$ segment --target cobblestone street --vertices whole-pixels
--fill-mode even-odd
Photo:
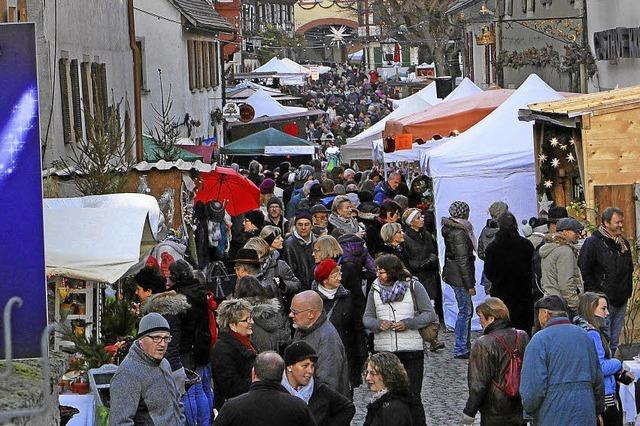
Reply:
[[[422,398],[426,414],[427,426],[460,425],[462,411],[468,395],[466,379],[467,369],[467,361],[454,359],[452,353],[454,332],[440,332],[440,340],[446,343],[446,348],[435,354],[426,350],[426,353]],[[371,395],[365,384],[355,390],[354,397],[354,402],[356,406],[356,414],[351,425],[363,425],[366,412],[366,407]],[[481,335],[477,332],[472,334],[472,343]],[[478,415],[476,415],[476,424],[480,424]]]

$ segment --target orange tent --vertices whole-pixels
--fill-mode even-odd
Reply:
[[[384,133],[384,137],[393,137],[400,134],[412,134],[414,139],[420,138],[426,141],[430,140],[436,135],[445,137],[455,130],[463,132],[470,128],[494,110],[512,94],[515,90],[500,89],[486,91],[455,100],[440,103],[423,112],[398,119],[387,121]]]

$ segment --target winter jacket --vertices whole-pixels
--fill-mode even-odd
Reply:
[[[318,289],[318,284],[315,280],[311,288],[318,293],[323,301],[323,311],[327,316],[331,312],[329,319],[336,329],[339,334],[345,350],[349,367],[350,378],[351,384],[359,375],[361,378],[361,365],[367,354],[365,331],[362,322],[362,316],[359,317],[355,315],[354,303],[351,293],[341,285],[338,287],[333,299],[328,299],[325,294],[321,293]],[[362,380],[356,380],[359,384]]]
[[[166,319],[170,326],[172,339],[169,343],[165,358],[169,361],[172,371],[176,371],[183,367],[180,355],[180,346],[184,319],[190,306],[185,295],[168,293],[164,294],[154,294],[149,297],[144,304],[143,309],[143,314],[154,312],[161,314]]]
[[[546,237],[546,243],[538,250],[542,260],[541,263],[542,275],[541,279],[542,289],[545,296],[552,295],[557,295],[561,297],[566,301],[569,308],[574,315],[577,311],[579,300],[579,294],[584,292],[581,276],[577,261],[578,253],[573,243],[562,235],[563,234],[551,234]]]
[[[290,225],[291,225],[290,221],[283,216],[281,216],[279,224],[274,223],[269,215],[265,215],[265,226],[268,225],[276,227],[280,229],[281,231],[283,236],[288,234],[289,233]]]
[[[309,242],[304,241],[294,232],[284,240],[284,260],[290,267],[294,274],[300,280],[300,291],[306,290],[310,289],[313,277],[315,266],[313,255],[313,246],[316,239],[312,234]]]
[[[258,353],[266,351],[272,351],[281,352],[283,348],[287,346],[291,339],[291,332],[290,323],[283,311],[282,303],[276,298],[264,300],[258,300],[254,298],[246,298],[252,305],[251,313],[254,323],[251,337],[251,341]]]
[[[509,310],[511,322],[514,327],[530,333],[533,325],[532,270],[533,247],[529,241],[517,234],[504,231],[499,231],[495,236],[494,241],[486,249],[484,272],[492,284],[490,292],[491,296],[500,298],[507,306]]]
[[[567,317],[558,317],[550,320],[543,329],[533,336],[525,351],[521,375],[520,392],[524,412],[534,418],[536,426],[577,425],[596,425],[596,415],[604,411],[604,391],[603,376],[593,342],[585,331],[569,322]]]
[[[301,285],[300,281],[294,274],[290,266],[283,260],[279,259],[280,253],[274,250],[269,255],[261,267],[261,273],[256,278],[261,282],[262,286],[270,290],[274,297],[282,301],[284,296],[288,296],[297,293],[300,289]]]
[[[252,382],[246,393],[230,400],[224,405],[213,425],[217,426],[314,426],[317,425],[308,406],[300,399],[289,394],[281,384],[259,381]]]
[[[295,188],[293,191],[290,199],[286,206],[285,216],[289,220],[293,219],[296,213],[298,204],[304,197],[303,187],[301,185],[299,188]]]
[[[610,303],[616,307],[621,307],[627,302],[632,292],[633,261],[629,242],[624,240],[627,249],[623,254],[617,243],[613,240],[604,236],[600,231],[596,230],[590,237],[586,239],[580,250],[580,254],[578,262],[584,282],[585,291],[603,292],[608,298]]]
[[[363,221],[365,225],[365,236],[366,246],[369,252],[375,257],[382,251],[382,247],[384,246],[384,242],[380,234],[381,229],[384,223],[376,216],[371,219],[364,219]]]
[[[598,330],[585,319],[581,317],[577,316],[573,320],[574,324],[584,329],[592,340],[599,360],[600,366],[604,379],[604,395],[615,395],[616,389],[616,379],[615,375],[622,369],[622,362],[616,358],[612,358],[610,349],[605,334]]]
[[[372,286],[367,299],[367,304],[363,320],[364,327],[374,333],[374,350],[379,351],[399,352],[412,351],[423,351],[423,341],[418,330],[433,322],[437,322],[438,318],[436,314],[426,291],[416,278],[407,279],[408,285],[414,289],[407,288],[403,298],[395,302],[383,303],[380,297],[380,284],[377,279]],[[379,330],[382,320],[403,321],[408,329],[399,332],[394,330]]]
[[[478,256],[481,260],[485,260],[486,252],[487,247],[493,242],[499,229],[498,224],[496,219],[488,219],[485,226],[482,230],[478,239],[478,251],[477,249]]]
[[[506,351],[495,336],[503,338],[509,348],[513,348],[515,344],[516,329],[512,328],[508,320],[496,320],[485,328],[483,335],[476,341],[471,350],[467,374],[469,394],[463,413],[473,418],[479,410],[483,426],[519,426],[524,424],[521,397],[511,398],[495,385],[497,383],[503,386],[505,371],[510,364],[511,353]],[[522,331],[518,331],[518,350],[522,357],[529,340],[528,335]]]
[[[218,340],[214,346],[211,359],[211,363],[212,377],[214,384],[216,407],[221,407],[225,400],[229,399],[247,392],[251,383],[251,372],[256,355],[257,354],[246,347],[226,331],[221,331]]]
[[[364,426],[412,426],[420,423],[414,422],[414,418],[418,418],[413,412],[423,407],[417,405],[415,399],[409,396],[400,396],[389,393],[385,393],[384,395],[367,405],[367,413],[365,419]]]
[[[386,181],[379,183],[376,187],[374,191],[374,200],[377,204],[381,205],[385,200],[389,199],[393,200],[395,196],[399,194],[398,190],[394,190],[390,187]]]
[[[413,275],[417,277],[420,282],[425,288],[431,300],[435,300],[439,292],[439,284],[437,279],[438,261],[437,253],[434,246],[434,241],[432,235],[423,227],[421,230],[417,231],[410,227],[406,227],[405,232],[404,249],[405,265]]]
[[[464,287],[468,289],[475,287],[475,260],[473,243],[465,227],[457,222],[449,218],[442,218],[442,234],[445,244],[445,261],[443,269],[442,278],[447,284],[457,287]]]
[[[135,341],[131,347],[128,354],[118,368],[111,381],[110,392],[111,409],[109,415],[110,426],[139,425],[161,426],[166,425],[181,425],[185,424],[183,409],[175,382],[172,375],[169,362],[165,359],[159,361],[152,358],[141,348],[139,342]]]
[[[355,413],[355,406],[351,400],[322,383],[314,380],[314,389],[308,405],[318,426],[349,426]]]
[[[344,347],[339,334],[336,329],[323,312],[312,326],[307,329],[297,328],[293,340],[296,341],[304,341],[314,348],[319,357],[315,367],[315,376],[319,382],[326,384],[334,390],[345,396],[350,396],[350,391],[347,360]]]
[[[191,306],[188,311],[182,324],[182,331],[180,341],[180,350],[182,363],[185,368],[194,370],[198,366],[207,365],[209,361],[211,341],[211,336],[209,328],[208,306],[207,304],[205,287],[198,281],[194,278],[191,282],[177,283],[170,289],[186,296],[188,302]]]

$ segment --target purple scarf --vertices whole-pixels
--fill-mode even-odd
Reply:
[[[402,281],[396,281],[393,286],[390,290],[381,285],[380,286],[380,296],[383,303],[389,303],[398,301],[403,299],[408,287],[407,283]]]

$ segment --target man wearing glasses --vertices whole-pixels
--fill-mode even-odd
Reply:
[[[185,424],[183,409],[175,382],[172,376],[170,364],[164,357],[171,339],[170,328],[168,323],[163,316],[157,313],[150,313],[141,318],[138,334],[125,359],[120,365],[111,381],[110,394],[111,401],[110,420],[110,425],[152,424],[157,425],[181,425]]]

